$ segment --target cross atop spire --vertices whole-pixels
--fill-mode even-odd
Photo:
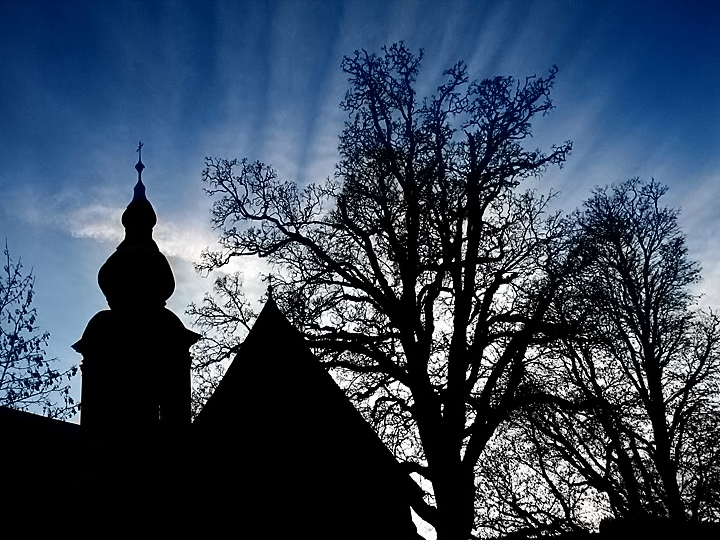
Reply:
[[[143,144],[140,140],[136,151],[138,152],[138,162],[135,167],[138,173],[138,182],[141,182],[141,176],[142,172],[145,167],[141,160],[141,150],[143,146]]]

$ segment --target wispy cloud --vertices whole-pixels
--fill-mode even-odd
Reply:
[[[60,211],[60,221],[66,230],[75,238],[88,238],[103,242],[118,243],[124,238],[124,231],[118,223],[124,209],[100,204],[92,204],[67,211]]]

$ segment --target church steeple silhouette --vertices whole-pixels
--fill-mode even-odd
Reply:
[[[101,268],[98,277],[99,285],[105,296],[111,309],[133,310],[141,306],[162,307],[174,291],[175,284],[171,269],[165,256],[161,253],[152,237],[152,231],[157,221],[155,211],[146,196],[146,189],[142,181],[142,172],[145,167],[139,155],[138,162],[135,167],[138,173],[138,180],[134,188],[133,197],[122,216],[122,223],[125,228],[125,237],[116,250]],[[143,146],[140,142],[138,154]]]
[[[83,355],[82,370],[81,423],[91,433],[143,433],[161,430],[177,431],[190,424],[190,364],[189,347],[199,339],[200,335],[185,328],[177,316],[164,306],[174,290],[175,284],[170,265],[152,238],[152,230],[157,221],[155,211],[146,196],[146,188],[142,181],[143,164],[140,153],[142,146],[141,142],[138,148],[137,179],[132,199],[121,217],[126,236],[99,270],[98,283],[106,298],[110,309],[99,312],[90,321],[81,339],[72,347]]]

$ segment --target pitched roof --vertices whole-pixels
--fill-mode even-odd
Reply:
[[[354,407],[311,351],[302,336],[286,319],[273,300],[269,299],[220,384],[197,418],[193,427],[208,452],[225,450],[227,461],[219,478],[229,483],[239,482],[238,488],[244,495],[243,505],[261,514],[265,508],[273,508],[284,523],[294,522],[312,527],[314,537],[321,537],[320,522],[329,535],[339,533],[334,527],[343,527],[342,537],[417,538],[410,516],[410,500],[418,486],[401,471],[397,461]]]
[[[80,425],[4,407],[0,407],[0,460],[2,471],[2,486],[0,490],[0,506],[8,520],[3,520],[4,526],[10,523],[33,523],[31,530],[33,535],[51,531],[52,527],[43,520],[37,520],[38,511],[48,514],[48,501],[51,501],[52,511],[58,516],[74,510],[75,501],[70,501],[68,495],[78,480],[78,458],[81,448]]]

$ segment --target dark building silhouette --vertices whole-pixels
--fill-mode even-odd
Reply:
[[[291,325],[270,297],[221,383],[193,424],[194,434],[211,455],[226,455],[229,448],[235,456],[222,466],[223,474],[212,479],[214,492],[233,492],[239,485],[243,508],[276,530],[278,537],[309,536],[314,538],[401,539],[418,538],[409,512],[412,496],[420,497],[419,489],[409,477],[401,472],[398,463],[311,352],[301,336]],[[229,514],[238,501],[226,499],[210,503],[209,511],[217,503]]]
[[[139,158],[133,198],[122,217],[126,237],[101,268],[97,279],[110,308],[94,315],[74,348],[82,354],[81,426],[0,407],[0,459],[4,468],[0,502],[3,530],[12,531],[14,526],[32,537],[66,530],[82,537],[172,535],[213,537],[419,539],[409,513],[412,499],[422,494],[312,353],[301,335],[293,328],[270,297],[222,381],[193,424],[190,415],[190,346],[200,338],[164,306],[175,287],[169,263],[151,237],[156,217],[142,181],[143,164]]]
[[[126,237],[99,270],[98,283],[106,298],[110,309],[99,312],[91,319],[81,339],[72,347],[83,355],[82,368],[81,424],[89,433],[111,435],[119,431],[144,432],[186,430],[190,423],[190,348],[201,336],[185,328],[177,316],[165,307],[166,300],[174,293],[175,282],[169,263],[152,238],[152,230],[157,221],[154,209],[146,197],[142,176],[144,166],[139,158],[136,168],[138,176],[133,198],[122,216]]]

